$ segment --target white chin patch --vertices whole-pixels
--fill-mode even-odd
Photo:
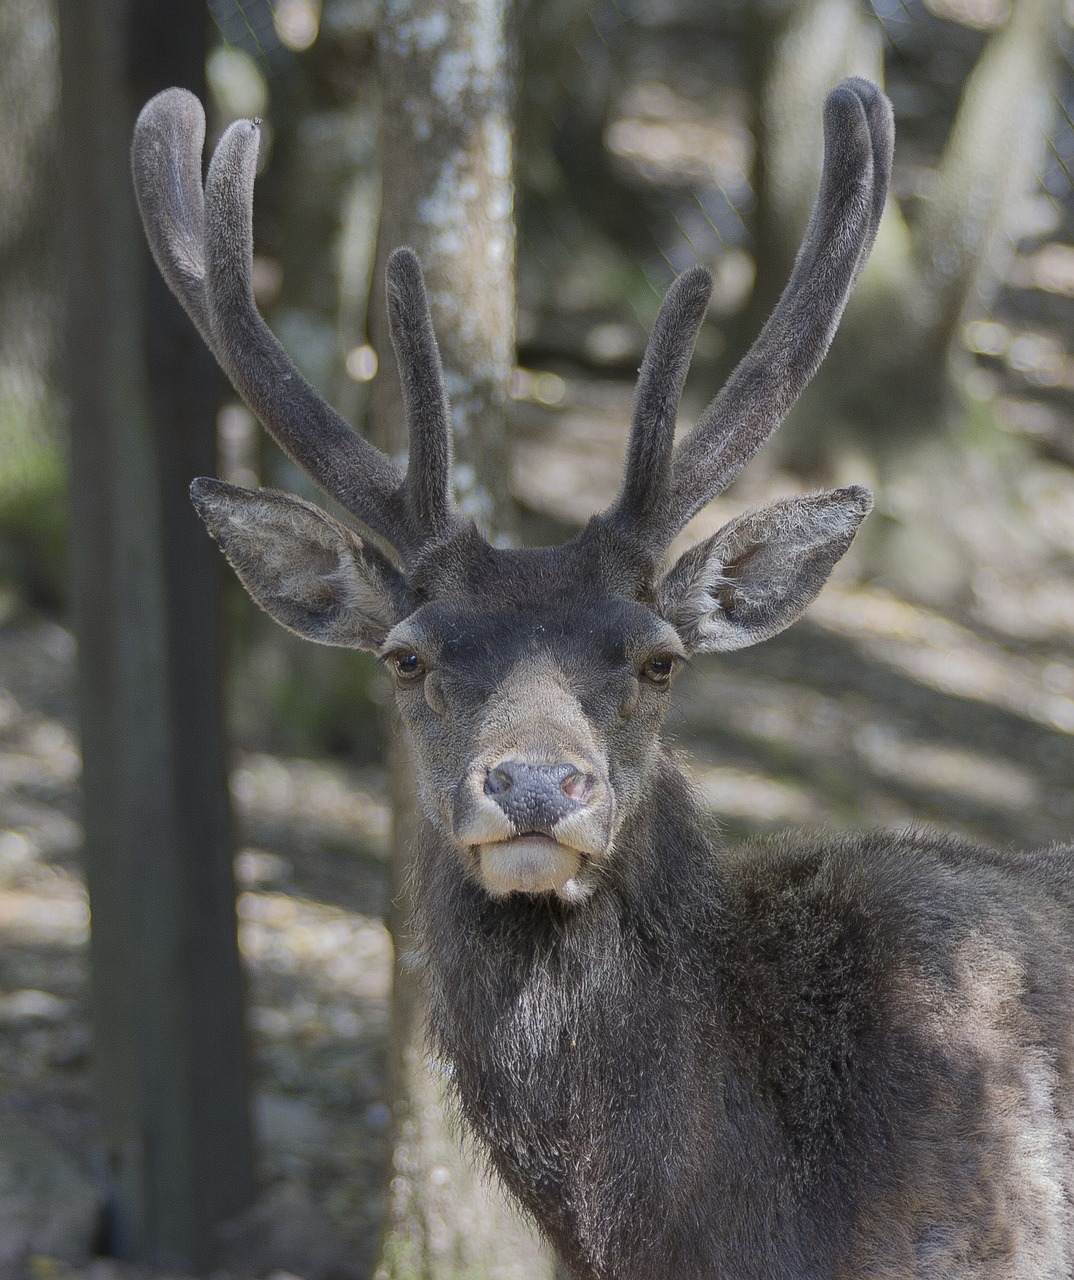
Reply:
[[[575,878],[583,860],[578,852],[545,836],[523,836],[500,842],[478,845],[478,851],[481,881],[493,897],[503,897],[513,893],[539,894],[553,892],[568,901],[577,901],[585,895]]]

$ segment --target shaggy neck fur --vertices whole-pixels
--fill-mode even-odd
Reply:
[[[825,1274],[838,1243],[831,1232],[802,1235],[813,1199],[832,1192],[803,1171],[802,1154],[781,1126],[778,1101],[756,1107],[756,1036],[743,1024],[751,994],[712,957],[736,953],[735,930],[725,916],[729,889],[722,855],[706,841],[688,782],[661,753],[633,818],[625,824],[607,876],[592,899],[577,909],[548,897],[492,900],[462,873],[455,854],[435,839],[422,843],[416,866],[416,924],[428,984],[433,1044],[451,1067],[461,1111],[483,1142],[498,1173],[542,1224],[575,1274],[595,1280],[695,1275],[698,1256],[713,1259],[712,1276]],[[726,1204],[728,1214],[699,1217],[696,1205]]]

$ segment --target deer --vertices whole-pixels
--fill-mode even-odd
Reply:
[[[676,446],[678,404],[713,282],[700,266],[679,275],[664,298],[640,370],[620,492],[571,542],[552,548],[494,548],[453,502],[450,412],[420,267],[412,251],[398,248],[387,263],[387,304],[410,441],[406,471],[357,434],[304,379],[260,316],[251,293],[252,205],[259,127],[241,120],[224,132],[201,183],[204,113],[192,94],[169,89],[146,104],[136,126],[132,164],[142,218],[157,265],[239,393],[277,441],[354,522],[291,495],[196,478],[192,502],[252,598],[285,628],[317,643],[374,651],[384,660],[411,746],[422,828],[412,855],[414,930],[427,996],[430,1045],[448,1070],[459,1111],[493,1168],[577,1280],[907,1280],[1058,1280],[1074,1272],[1074,845],[1017,855],[926,830],[853,836],[790,832],[736,848],[712,835],[686,775],[660,737],[675,675],[692,656],[753,646],[791,625],[818,594],[870,509],[871,494],[858,485],[776,501],[740,515],[666,565],[667,547],[693,516],[727,486],[779,424],[820,365],[877,231],[892,170],[892,108],[875,84],[851,77],[833,88],[823,108],[824,159],[818,196],[788,284],[751,350]]]

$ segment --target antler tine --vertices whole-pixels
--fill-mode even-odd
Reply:
[[[443,380],[442,368],[419,261],[410,248],[394,249],[387,262],[387,299],[390,335],[399,371],[409,439],[407,489],[412,517],[433,538],[445,535],[458,521],[453,497],[451,412]]]
[[[892,108],[888,99],[874,83],[861,77],[847,77],[837,88],[845,86],[857,95],[865,111],[872,146],[873,162],[873,199],[868,232],[860,254],[857,275],[865,265],[873,246],[886,203],[893,161],[894,141],[894,124]]]
[[[705,315],[712,288],[712,276],[702,267],[693,267],[678,277],[668,290],[647,345],[636,388],[631,433],[620,494],[604,518],[626,530],[644,531],[655,513],[668,497],[675,426],[680,399],[698,334]]]
[[[393,462],[361,437],[330,407],[301,374],[258,313],[252,291],[252,199],[260,132],[256,122],[238,121],[229,128],[215,150],[203,193],[199,173],[205,125],[201,103],[188,92],[173,88],[158,95],[142,110],[135,133],[131,159],[138,199],[152,252],[163,274],[240,395],[282,447],[324,491],[396,548],[406,562],[415,559],[428,539],[409,514],[402,472]]]
[[[699,509],[726,487],[785,416],[816,371],[828,349],[853,284],[875,236],[886,193],[894,137],[890,106],[875,85],[856,78],[842,81],[829,95],[824,110],[825,158],[820,190],[790,281],[758,339],[682,443],[673,459],[672,495],[662,514],[661,534],[668,542]]]
[[[225,132],[212,158],[206,182],[206,279],[210,321],[218,357],[235,387],[278,442],[319,486],[365,523],[388,539],[407,560],[417,553],[424,539],[406,512],[402,475],[397,465],[357,434],[319,395],[298,370],[260,316],[252,294],[252,198],[260,131],[255,122],[237,121]]]
[[[207,344],[216,353],[210,329],[204,283],[204,199],[201,177],[201,160],[205,137],[205,116],[198,98],[184,89],[172,88],[157,95],[144,106],[136,123],[132,147],[132,170],[136,195],[150,249],[160,272]]]

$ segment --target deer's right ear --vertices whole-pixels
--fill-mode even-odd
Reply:
[[[328,645],[373,650],[379,648],[390,629],[418,606],[404,578],[379,551],[363,542],[353,531],[309,502],[269,490],[253,491],[203,477],[192,482],[191,495],[198,512],[255,602],[286,628],[307,639]]]

